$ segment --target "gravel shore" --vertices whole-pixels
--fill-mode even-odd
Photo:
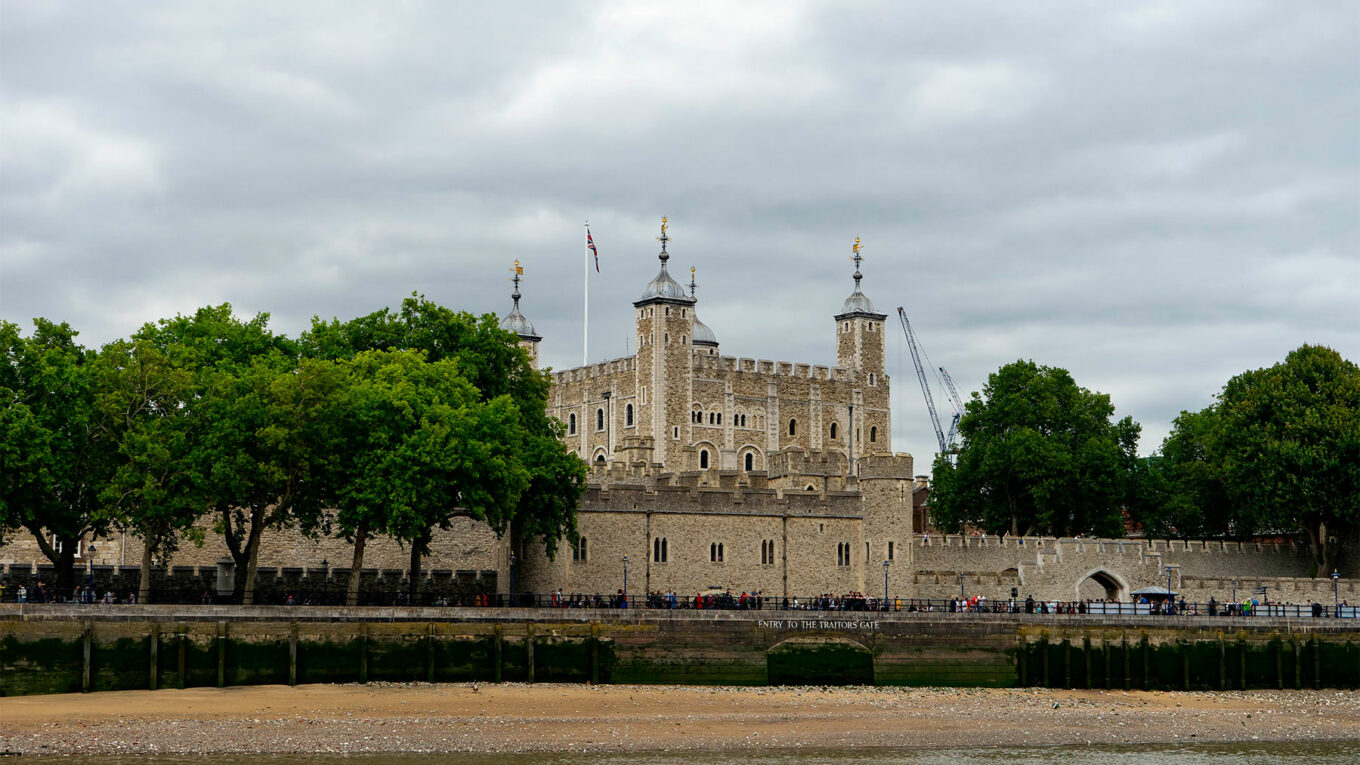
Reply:
[[[710,750],[791,747],[835,749],[911,747],[1332,740],[1360,741],[1360,693],[1345,691],[1158,692],[1021,689],[761,688],[484,684],[371,684],[364,685],[266,686],[0,698],[0,753],[83,754],[400,752],[592,752]]]

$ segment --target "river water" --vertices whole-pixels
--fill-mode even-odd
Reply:
[[[97,763],[101,765],[632,765],[636,765],[827,765],[1055,765],[1062,762],[1104,765],[1346,765],[1360,762],[1360,742],[1227,743],[1223,744],[988,748],[938,748],[837,751],[788,750],[660,753],[578,754],[430,754],[141,756],[67,757],[25,757],[24,763]]]

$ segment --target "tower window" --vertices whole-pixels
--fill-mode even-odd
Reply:
[[[830,426],[830,437],[833,441],[837,436],[837,424],[833,422]]]
[[[890,540],[887,544],[887,560],[894,560],[894,542]]]
[[[667,538],[654,538],[653,545],[653,562],[668,562],[668,543]]]
[[[632,403],[626,405],[625,410],[625,422],[626,426],[631,427],[634,425],[634,411]]]
[[[876,382],[876,378],[874,373],[870,373],[868,376],[868,384],[871,386],[875,386]]]
[[[596,426],[597,430],[604,430],[604,411],[601,407],[601,409],[597,409]]]
[[[753,470],[753,453],[748,452],[744,458],[744,469],[748,472]]]
[[[708,469],[709,465],[709,454],[708,450],[704,449],[699,452],[699,465],[700,469]]]
[[[673,428],[673,439],[678,440],[680,436],[678,425]]]
[[[869,437],[870,442],[876,442],[876,437],[877,431],[876,426],[871,426],[870,433],[870,439]]]
[[[796,419],[790,419],[788,426],[788,436],[796,436]]]
[[[710,548],[710,562],[723,562],[724,556],[723,543],[711,543]]]
[[[568,433],[572,435],[576,434],[577,428],[576,415],[573,413],[569,415],[568,428]]]
[[[572,560],[582,562],[587,560],[587,538],[583,536],[578,538],[577,542],[573,545]]]

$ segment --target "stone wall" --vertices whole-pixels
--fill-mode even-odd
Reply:
[[[204,607],[112,606],[108,607],[0,605],[0,695],[209,686],[387,681],[543,681],[714,684],[862,684],[924,686],[1038,686],[1161,689],[1360,687],[1360,634],[1354,619],[1121,617],[914,613],[902,612],[717,611],[586,609]]]

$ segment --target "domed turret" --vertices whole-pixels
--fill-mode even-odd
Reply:
[[[886,315],[879,312],[868,297],[862,293],[860,284],[863,276],[859,269],[863,258],[860,252],[861,246],[859,237],[857,237],[853,249],[853,260],[857,270],[853,273],[854,284],[854,290],[843,303],[841,311],[834,317],[838,320],[853,317],[857,315],[867,318],[884,319]]]
[[[698,318],[696,308],[693,316],[692,345],[717,349],[718,343],[715,335],[711,329]],[[695,268],[691,267],[690,297],[697,305],[695,273]]]
[[[499,325],[502,329],[516,333],[523,340],[530,340],[534,341],[541,340],[532,324],[523,314],[520,309],[519,302],[521,295],[518,289],[518,285],[523,274],[523,270],[516,259],[513,271],[514,289],[512,293],[513,306],[511,312],[502,319]]]
[[[666,249],[669,238],[667,234],[667,219],[663,218],[660,240],[662,248],[658,256],[661,265],[659,274],[649,282],[641,297],[635,301],[635,305],[647,301],[659,299],[692,302],[691,298],[685,295],[684,288],[670,276],[667,269],[667,262],[670,257]]]

